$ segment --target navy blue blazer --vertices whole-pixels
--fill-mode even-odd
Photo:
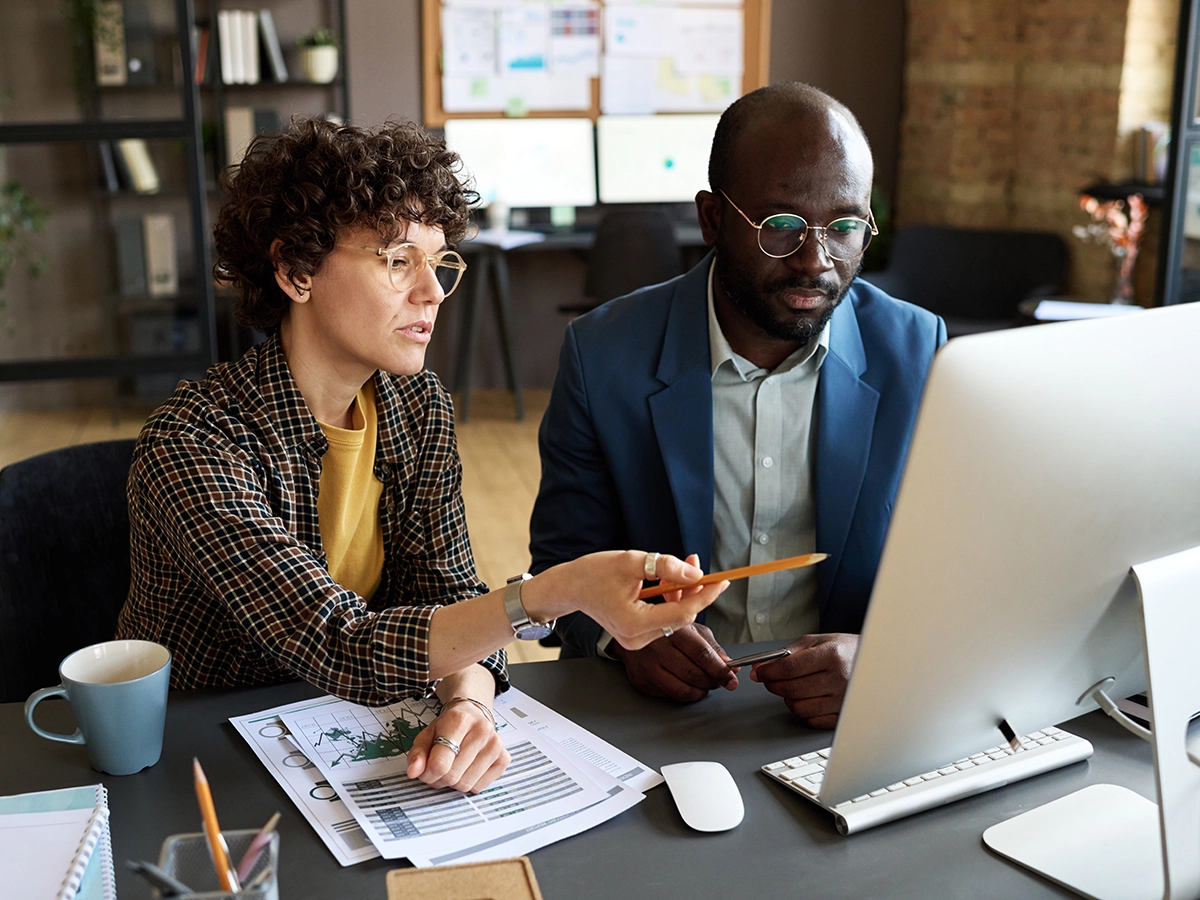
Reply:
[[[542,477],[531,521],[532,572],[602,549],[645,549],[685,556],[696,552],[706,572],[711,560],[714,490],[712,402],[707,307],[709,255],[696,268],[671,281],[618,298],[573,321],[567,328],[551,399],[539,432]],[[816,401],[817,443],[814,474],[817,550],[831,556],[817,567],[821,632],[860,632],[926,377],[935,351],[947,340],[944,322],[930,312],[891,297],[858,279],[832,316],[829,351],[820,371]],[[566,655],[595,655],[600,626],[580,613],[559,621]]]

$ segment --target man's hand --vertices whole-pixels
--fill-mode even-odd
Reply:
[[[609,644],[607,652],[623,662],[632,685],[643,693],[688,702],[702,699],[709,691],[718,687],[734,690],[738,684],[737,676],[726,665],[727,656],[714,638],[710,630],[703,625],[695,624],[674,631],[672,635],[655,640],[640,650],[627,650],[614,640]]]
[[[859,634],[823,634],[803,636],[790,644],[791,655],[754,666],[750,675],[751,679],[762,683],[771,692],[783,698],[789,710],[812,728],[831,729],[836,725],[858,647]]]

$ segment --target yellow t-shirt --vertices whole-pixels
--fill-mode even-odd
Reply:
[[[360,390],[356,400],[351,429],[343,429],[319,422],[330,446],[323,458],[317,505],[320,532],[331,577],[341,585],[367,599],[372,597],[380,583],[384,558],[383,537],[379,511],[383,485],[374,475],[373,468],[377,442],[377,418],[373,383],[369,382]]]

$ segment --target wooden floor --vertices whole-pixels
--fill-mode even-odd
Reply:
[[[464,469],[463,490],[469,530],[479,575],[490,587],[502,587],[507,577],[525,571],[529,566],[528,523],[540,476],[535,433],[550,396],[548,390],[525,390],[526,418],[516,422],[510,395],[506,391],[472,391],[470,421],[457,425],[459,447]],[[150,410],[121,409],[115,414],[107,405],[45,412],[0,412],[0,466],[55,448],[82,443],[136,436]],[[508,647],[511,662],[525,662],[557,658],[557,650],[542,648],[534,642],[516,642]]]

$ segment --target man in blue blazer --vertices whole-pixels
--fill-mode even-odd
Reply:
[[[869,204],[874,164],[862,129],[847,108],[808,85],[787,82],[752,92],[726,110],[714,136],[707,190],[697,194],[698,219],[711,252],[695,269],[671,281],[619,298],[572,322],[567,329],[552,397],[540,430],[542,480],[531,523],[533,572],[597,549],[632,546],[696,557],[705,570],[750,564],[816,550],[830,557],[812,569],[735,582],[707,613],[707,624],[672,630],[640,652],[625,650],[583,614],[559,622],[565,655],[605,655],[621,660],[636,687],[652,694],[694,701],[715,687],[737,687],[721,643],[787,638],[791,656],[755,666],[750,676],[784,699],[791,711],[814,727],[833,727],[841,706],[924,383],[934,352],[946,340],[944,322],[928,312],[890,297],[857,277],[874,225]]]

